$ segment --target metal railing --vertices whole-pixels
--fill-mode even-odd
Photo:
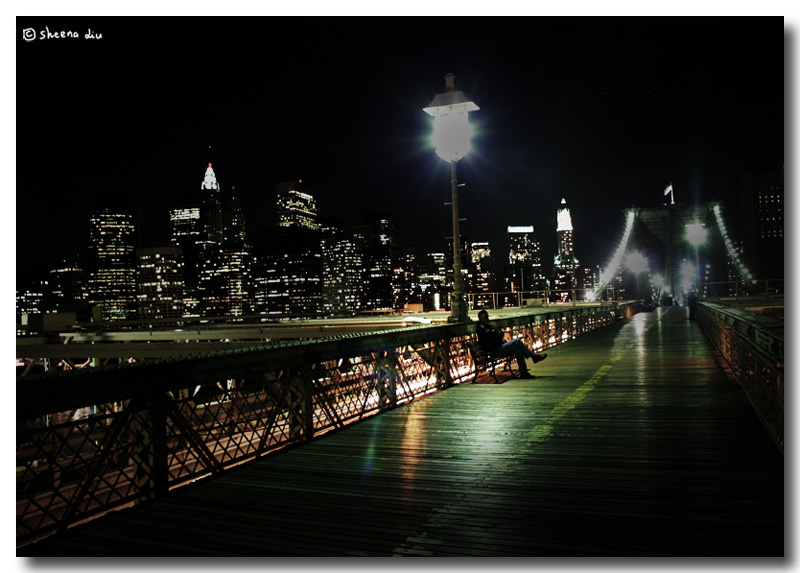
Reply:
[[[17,380],[17,545],[25,544],[108,511],[167,494],[172,489],[293,444],[299,444],[417,398],[471,379],[475,370],[465,342],[474,339],[475,323],[397,329],[372,334],[353,334],[302,342],[291,342],[190,356],[27,376]],[[538,349],[551,347],[633,314],[636,305],[612,304],[527,314],[498,320],[494,323]]]
[[[784,440],[784,332],[783,321],[763,316],[754,315],[745,311],[726,307],[715,303],[698,303],[697,320],[738,381],[768,432],[782,451]]]

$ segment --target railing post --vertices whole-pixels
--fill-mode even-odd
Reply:
[[[134,409],[130,419],[131,461],[133,469],[133,480],[141,494],[141,499],[148,499],[166,494],[168,490],[168,478],[166,436],[166,405],[167,395],[157,393],[145,396],[138,400],[131,400],[127,407]]]
[[[153,482],[155,496],[160,497],[168,493],[169,486],[167,455],[168,457],[167,438],[167,404],[168,396],[162,392],[157,392],[150,398],[151,423],[153,458]]]

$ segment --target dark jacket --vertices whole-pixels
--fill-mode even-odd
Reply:
[[[478,322],[476,326],[476,330],[479,343],[483,349],[489,352],[493,351],[504,343],[504,335],[503,331],[493,327],[489,324]]]

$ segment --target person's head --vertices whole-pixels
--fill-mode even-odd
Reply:
[[[489,321],[489,318],[488,311],[484,310],[482,310],[478,313],[478,317],[479,321],[485,323]]]

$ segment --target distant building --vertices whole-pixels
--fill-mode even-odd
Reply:
[[[201,199],[200,222],[201,232],[204,236],[204,240],[210,243],[218,244],[222,242],[223,236],[223,226],[222,207],[221,186],[212,167],[212,163],[208,163],[204,178],[201,184]]]
[[[281,318],[317,318],[322,314],[323,308],[322,288],[323,282],[323,265],[320,232],[300,227],[273,227],[266,229],[257,237],[255,246],[256,258],[256,271],[255,312]]]
[[[355,241],[339,227],[334,225],[327,225],[322,227],[323,292],[323,313],[327,316],[350,316],[362,310],[364,305],[365,287],[364,279],[365,275],[364,254]]]
[[[122,320],[134,318],[136,314],[136,288],[135,229],[133,212],[125,208],[100,207],[94,210],[90,215],[90,231],[87,262],[88,266],[88,302],[93,308],[94,318],[104,320]]]
[[[63,312],[74,312],[79,321],[89,320],[88,292],[88,277],[85,263],[76,249],[68,249],[59,259],[56,265],[50,270],[48,279],[49,287],[46,297],[46,307],[48,311]]]
[[[388,225],[385,220],[364,223],[353,227],[352,236],[354,242],[364,255],[365,277],[363,310],[390,310],[394,308],[394,299],[392,285],[393,267],[392,263],[393,253],[393,235],[387,232]]]
[[[171,226],[170,244],[181,249],[184,263],[183,273],[184,281],[184,311],[186,317],[200,317],[200,300],[197,290],[199,282],[202,255],[205,251],[205,235],[201,221],[201,208],[199,200],[196,204],[184,203],[171,208],[169,213]]]
[[[403,309],[408,308],[412,305],[422,305],[422,292],[419,279],[420,275],[416,247],[406,247],[396,251],[394,256],[392,281],[393,297],[393,305],[395,309]]]
[[[313,196],[299,190],[302,181],[279,183],[277,197],[277,226],[266,229],[255,239],[254,304],[256,313],[269,315],[278,318],[315,318],[323,314],[323,269],[322,236],[317,218],[316,203]]]
[[[744,244],[746,249],[747,264],[757,280],[784,279],[784,225],[785,214],[784,203],[784,171],[782,166],[780,169],[748,172],[743,177]]]
[[[184,293],[183,270],[183,254],[179,247],[165,246],[156,248],[140,249],[136,251],[137,261],[137,287],[138,317],[145,319],[178,319],[183,317],[183,299]]]
[[[523,292],[544,289],[546,285],[542,270],[541,249],[539,240],[532,226],[511,226],[507,228],[509,243],[509,261],[507,274],[509,282],[509,291],[514,292]]]
[[[447,298],[446,279],[447,272],[446,261],[446,257],[444,253],[429,253],[421,259],[417,261],[419,272],[417,279],[420,291],[420,295],[424,310],[428,311],[441,310],[445,308],[445,303]]]
[[[572,295],[571,289],[577,288],[577,281],[576,272],[579,267],[579,262],[574,253],[573,228],[570,211],[566,204],[566,200],[562,197],[561,206],[557,212],[557,232],[558,252],[554,258],[552,290],[556,292],[554,296],[561,300],[572,300]]]
[[[298,227],[316,231],[321,227],[318,222],[316,202],[313,196],[309,193],[304,191],[305,187],[300,179],[299,181],[282,182],[277,184],[277,204],[278,226],[283,227]]]
[[[488,306],[493,299],[490,294],[481,296],[476,293],[487,293],[497,291],[496,279],[490,246],[488,242],[474,242],[469,245],[469,250],[471,259],[470,272],[471,276],[469,282],[468,291],[477,295],[472,297],[474,308],[479,308]]]
[[[213,267],[213,278],[207,288],[202,288],[203,304],[206,315],[227,316],[240,316],[251,314],[254,308],[254,256],[252,247],[247,238],[245,219],[241,204],[233,187],[223,196],[223,240],[217,251]]]

